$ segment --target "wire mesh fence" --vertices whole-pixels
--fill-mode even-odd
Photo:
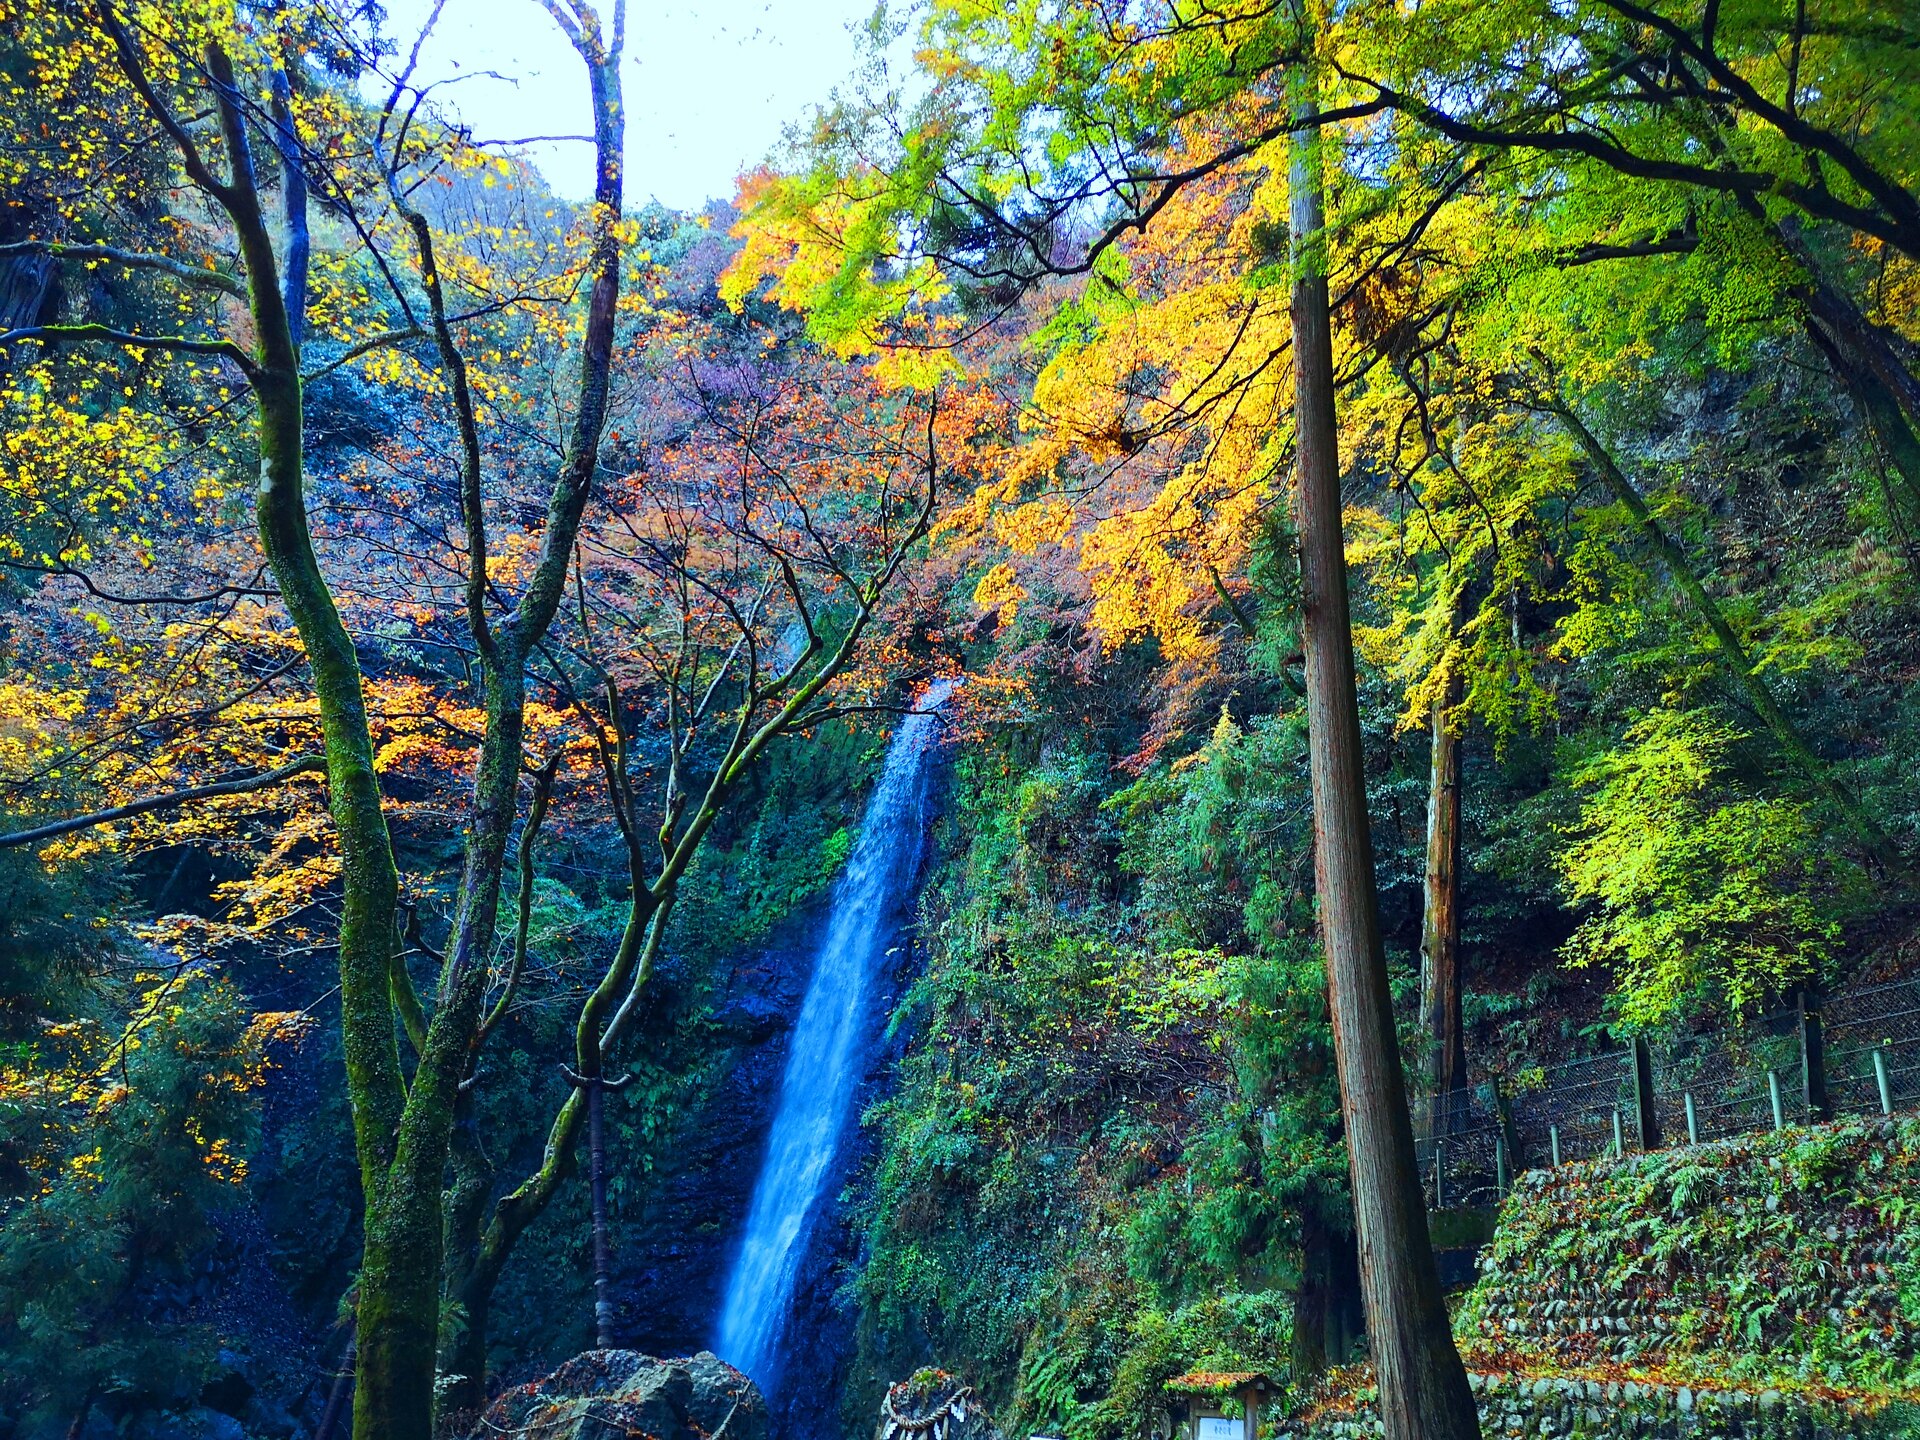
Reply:
[[[1816,1004],[1777,1011],[1733,1028],[1649,1040],[1507,1077],[1504,1084],[1484,1083],[1438,1104],[1417,1145],[1427,1203],[1436,1209],[1496,1202],[1520,1170],[1674,1144],[1696,1143],[1838,1115],[1890,1113],[1920,1104],[1920,975],[1835,994]]]

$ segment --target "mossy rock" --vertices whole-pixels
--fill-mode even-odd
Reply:
[[[546,1377],[504,1392],[486,1411],[470,1440],[611,1440],[611,1436],[650,1440],[768,1440],[768,1413],[762,1397],[750,1378],[706,1351],[689,1358],[664,1360],[627,1350],[593,1350],[576,1357]]]

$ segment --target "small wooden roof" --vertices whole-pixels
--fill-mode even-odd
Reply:
[[[1274,1382],[1264,1372],[1218,1372],[1196,1371],[1178,1376],[1166,1382],[1165,1388],[1168,1392],[1193,1395],[1224,1395],[1250,1388],[1265,1389],[1274,1388]]]

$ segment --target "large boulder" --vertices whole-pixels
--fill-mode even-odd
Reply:
[[[883,1397],[875,1440],[1001,1440],[1001,1433],[972,1389],[947,1371],[927,1368],[890,1387]]]
[[[660,1359],[627,1350],[594,1350],[575,1357],[548,1376],[505,1392],[486,1410],[471,1440],[705,1440],[768,1440],[767,1408],[759,1391],[748,1377],[706,1351],[690,1358]]]

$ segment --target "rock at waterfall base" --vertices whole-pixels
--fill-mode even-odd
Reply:
[[[509,1390],[492,1403],[472,1433],[472,1440],[607,1440],[617,1436],[651,1440],[768,1440],[767,1408],[758,1389],[747,1376],[706,1351],[689,1358],[661,1359],[626,1350],[593,1350],[577,1356],[546,1377]]]

